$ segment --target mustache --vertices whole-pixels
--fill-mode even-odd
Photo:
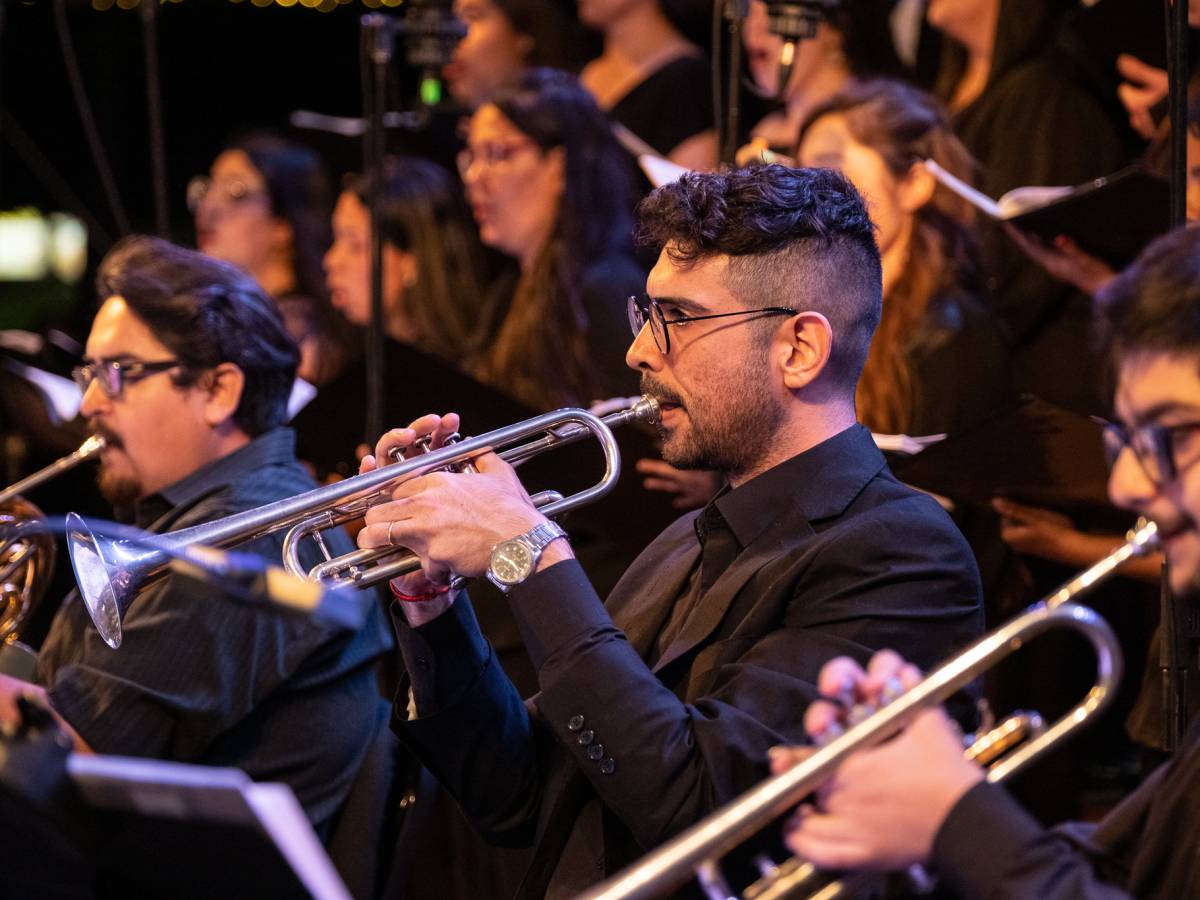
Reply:
[[[113,431],[97,421],[93,420],[89,422],[90,433],[97,436],[104,438],[108,447],[113,448],[123,448],[123,443],[119,437]]]
[[[648,395],[661,402],[681,407],[685,406],[678,394],[661,383],[648,373],[643,373],[640,380],[640,392]]]

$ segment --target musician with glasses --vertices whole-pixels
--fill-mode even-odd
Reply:
[[[603,604],[576,560],[565,531],[535,510],[512,469],[490,453],[476,458],[477,473],[427,475],[399,486],[392,501],[371,510],[359,546],[403,545],[419,554],[425,571],[393,581],[400,643],[411,682],[398,701],[394,729],[456,796],[471,821],[494,841],[536,848],[521,896],[567,897],[598,881],[767,775],[767,748],[800,730],[796,713],[815,697],[820,664],[843,651],[864,662],[875,648],[898,643],[927,665],[979,634],[981,615],[977,569],[962,537],[934,501],[895,482],[868,431],[854,421],[854,390],[881,307],[880,263],[872,226],[859,194],[836,172],[775,167],[688,176],[653,193],[639,208],[639,235],[660,254],[642,296],[629,304],[635,337],[626,359],[662,409],[663,454],[674,466],[718,469],[729,483],[705,509],[678,519],[643,552]],[[448,579],[486,576],[504,590],[538,674],[540,693],[523,704],[479,633],[469,599]],[[426,417],[381,438],[375,459],[432,431],[438,440],[459,423],[452,415]]]
[[[1200,722],[1192,725],[1174,756],[1096,825],[1076,823],[1047,831],[997,786],[984,783],[984,771],[964,759],[961,736],[939,708],[920,713],[901,735],[880,747],[861,751],[847,760],[809,806],[803,807],[789,825],[787,840],[793,850],[818,865],[834,869],[899,869],[915,863],[928,864],[954,894],[983,898],[1152,898],[1166,900],[1196,896],[1200,886],[1200,845],[1196,799],[1200,792]],[[1200,230],[1185,228],[1158,239],[1099,296],[1097,318],[1115,374],[1114,421],[1105,431],[1113,462],[1108,490],[1113,502],[1157,523],[1166,555],[1169,586],[1180,603],[1200,600],[1200,318]],[[838,658],[823,668],[819,682],[826,692],[844,689],[873,702],[887,677],[899,676],[909,686],[920,677],[915,667],[893,652],[878,653],[865,673],[855,661]],[[833,706],[819,702],[808,709],[806,728],[815,738],[838,720]],[[774,753],[773,767],[782,772],[799,754],[782,748]]]
[[[240,768],[256,780],[290,784],[314,826],[323,831],[341,805],[381,720],[373,663],[391,646],[381,609],[373,607],[366,625],[356,633],[286,617],[260,605],[252,606],[170,577],[140,593],[126,612],[120,650],[105,645],[76,593],[66,599],[41,650],[36,673],[43,696],[76,739],[77,749]],[[252,280],[229,265],[156,239],[143,237],[124,240],[104,258],[96,281],[101,302],[75,379],[84,393],[81,413],[108,443],[100,458],[99,487],[125,521],[156,533],[214,520],[309,490],[316,485],[294,458],[292,431],[282,426],[299,356],[273,303]],[[6,678],[0,682],[0,722],[12,723],[19,693],[38,690]],[[283,539],[277,534],[239,547],[278,566]],[[352,545],[343,533],[326,535],[345,550]]]

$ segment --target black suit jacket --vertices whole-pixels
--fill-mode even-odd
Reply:
[[[769,747],[802,740],[801,718],[822,663],[840,653],[864,660],[876,649],[894,646],[920,665],[931,666],[977,635],[982,627],[978,576],[967,545],[938,505],[894,481],[866,429],[855,426],[731,492],[719,501],[743,549],[714,583],[652,669],[645,661],[700,556],[691,513],[674,523],[633,564],[603,606],[574,561],[548,567],[509,593],[509,601],[537,673],[541,692],[524,705],[494,660],[465,601],[421,629],[400,628],[417,717],[409,721],[406,702],[395,719],[396,731],[455,795],[475,825],[499,843],[534,843],[538,851],[522,892],[527,896],[568,896],[618,869],[766,777]],[[745,497],[752,495],[762,515],[746,516]]]

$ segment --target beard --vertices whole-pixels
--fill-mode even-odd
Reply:
[[[107,502],[115,506],[127,506],[140,498],[142,492],[140,483],[135,477],[114,472],[110,467],[102,463],[97,476],[97,484],[100,492]]]
[[[102,456],[97,474],[97,487],[106,501],[115,506],[125,506],[140,498],[142,492],[140,481],[131,473],[122,473],[114,469],[111,463],[106,463]],[[91,433],[104,438],[109,452],[119,450],[123,452],[123,441],[109,429],[92,420],[91,425]]]
[[[748,360],[726,380],[709,382],[704,389],[692,392],[685,403],[682,398],[648,373],[642,375],[641,390],[664,403],[676,405],[687,416],[685,426],[667,429],[661,423],[658,427],[662,442],[661,454],[666,462],[679,469],[715,470],[728,476],[735,476],[753,468],[771,442],[783,418],[783,410],[774,400],[764,395],[765,373],[765,352],[762,359]]]

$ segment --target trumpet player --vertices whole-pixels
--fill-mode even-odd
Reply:
[[[999,787],[985,783],[983,771],[963,758],[961,738],[941,710],[926,710],[892,741],[848,758],[812,804],[800,809],[787,830],[787,842],[797,853],[820,866],[835,869],[900,869],[915,863],[931,865],[947,887],[964,896],[984,898],[1153,898],[1167,900],[1200,896],[1200,839],[1197,798],[1200,793],[1200,725],[1193,723],[1175,756],[1097,825],[1044,829]],[[1105,432],[1113,462],[1108,492],[1115,503],[1157,523],[1167,559],[1170,586],[1179,603],[1200,601],[1200,349],[1200,229],[1175,231],[1154,243],[1100,295],[1097,318],[1115,371],[1114,421]],[[866,670],[845,657],[831,662],[821,671],[820,686],[829,694],[851,691],[872,702],[890,676],[912,685],[919,677],[917,669],[893,652],[878,653]],[[816,737],[838,718],[831,705],[817,702],[808,709],[805,728]],[[781,772],[798,757],[796,750],[776,750],[771,765]]]
[[[521,896],[571,897],[767,775],[766,750],[784,736],[801,734],[794,712],[813,700],[820,663],[841,651],[865,662],[873,649],[896,643],[926,663],[976,636],[981,626],[978,574],[967,546],[937,503],[898,484],[854,412],[855,387],[881,307],[880,260],[870,219],[854,187],[833,171],[767,168],[688,176],[653,193],[639,208],[639,235],[659,255],[644,294],[628,301],[634,338],[626,359],[662,409],[663,456],[675,467],[718,470],[727,484],[704,510],[679,519],[646,548],[603,604],[576,561],[567,534],[534,508],[511,467],[490,453],[475,458],[476,473],[436,473],[406,482],[368,514],[361,547],[407,546],[421,558],[423,572],[394,580],[400,647],[411,679],[397,704],[394,729],[456,797],[475,826],[496,842],[535,847]],[[540,693],[523,704],[478,630],[470,602],[451,577],[487,577],[505,592],[538,676]],[[385,435],[363,469],[428,433],[437,441],[458,426],[457,415],[432,416]]]
[[[344,800],[379,719],[373,664],[391,644],[381,608],[358,633],[325,628],[185,587],[170,577],[140,593],[126,613],[122,647],[114,651],[102,641],[76,593],[68,597],[55,618],[39,656],[36,688],[8,679],[0,681],[0,720],[12,725],[18,694],[38,693],[51,707],[82,750],[242,768],[255,779],[289,783],[317,830],[323,830]],[[283,425],[299,354],[271,300],[252,281],[233,267],[152,237],[124,240],[103,260],[96,280],[101,303],[86,343],[86,358],[76,374],[89,424],[108,441],[100,462],[99,484],[123,518],[144,529],[162,532],[205,522],[301,492],[316,485],[294,458],[292,433]],[[242,547],[278,565],[281,539],[272,536]],[[333,535],[348,549],[348,537]]]

